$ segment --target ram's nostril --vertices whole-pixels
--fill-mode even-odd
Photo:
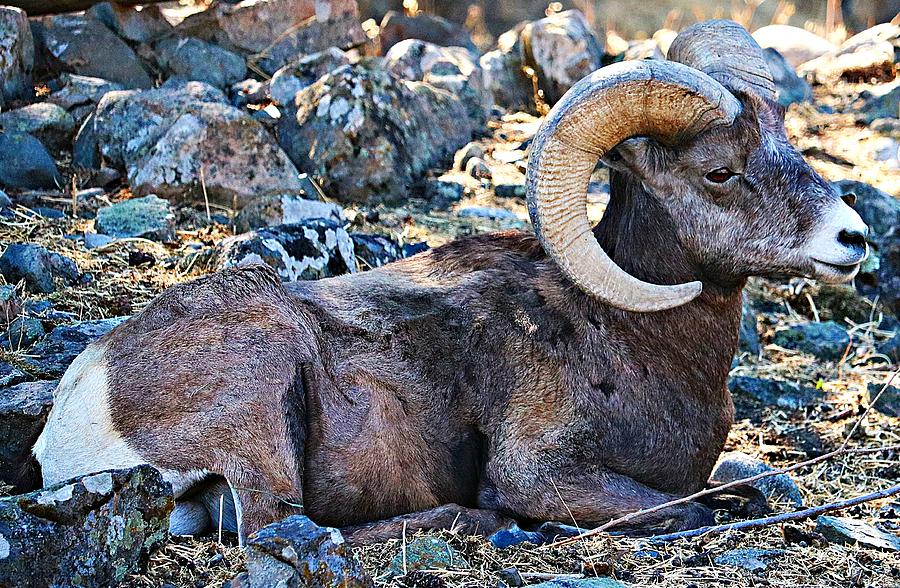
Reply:
[[[866,232],[855,229],[845,229],[840,232],[838,236],[838,241],[844,246],[852,248],[865,248],[866,244]]]
[[[844,203],[851,207],[855,205],[857,198],[856,194],[852,193],[846,193],[841,196],[841,200],[842,199]]]

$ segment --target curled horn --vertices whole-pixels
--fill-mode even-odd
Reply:
[[[574,85],[550,112],[535,137],[529,161],[527,179],[527,204],[536,232],[545,250],[572,282],[588,293],[618,308],[639,312],[659,311],[687,303],[701,293],[700,281],[673,285],[651,284],[638,279],[621,269],[597,243],[587,216],[587,188],[591,174],[599,159],[620,142],[634,136],[649,136],[665,144],[675,144],[711,126],[731,124],[742,109],[738,100],[718,82],[700,71],[679,63],[645,60],[618,63],[598,70]]]
[[[683,30],[672,43],[668,52],[668,59],[691,67],[707,74],[729,89],[753,93],[774,101],[776,88],[770,71],[761,48],[748,31],[734,21],[726,20],[712,20],[693,25]]]

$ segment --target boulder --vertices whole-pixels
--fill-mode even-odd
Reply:
[[[35,293],[51,293],[55,291],[57,283],[71,285],[77,280],[79,275],[78,268],[72,260],[57,253],[52,253],[38,245],[30,243],[11,243],[0,257],[0,271],[8,283],[14,284],[24,280],[26,289]]]
[[[837,49],[834,45],[824,38],[802,28],[786,25],[768,25],[758,29],[753,33],[753,37],[762,48],[772,48],[782,55],[792,68],[796,68],[809,61],[833,52]]]
[[[824,360],[840,360],[849,346],[851,341],[845,329],[833,321],[815,322],[796,325],[776,330],[773,342],[781,347],[808,353]]]
[[[96,105],[106,93],[113,91],[120,91],[124,89],[122,85],[99,78],[74,74],[62,74],[56,81],[57,88],[52,93],[47,101],[68,110],[79,106]]]
[[[356,272],[356,266],[352,241],[341,223],[325,219],[312,219],[298,223],[263,228],[223,240],[216,248],[214,264],[221,268],[232,267],[252,263],[263,263],[274,269],[284,281],[310,280]]]
[[[816,518],[816,532],[822,535],[830,542],[845,545],[857,545],[864,548],[888,551],[900,551],[900,537],[880,530],[868,524],[858,520],[846,517],[827,516],[823,515]]]
[[[851,82],[891,81],[896,77],[895,48],[900,48],[900,26],[886,24],[873,27],[846,40],[837,51],[825,54],[800,66],[800,73],[811,75],[819,82],[833,82],[840,80]]]
[[[25,382],[33,380],[34,378],[17,367],[7,362],[0,362],[0,387],[13,386]]]
[[[289,113],[295,112],[294,98],[298,91],[310,86],[323,76],[333,70],[350,63],[346,53],[335,46],[327,49],[301,58],[286,65],[275,72],[270,82],[270,96],[275,102],[288,108]]]
[[[151,553],[166,541],[169,515],[174,505],[171,486],[163,481],[160,472],[144,464],[130,470],[116,470],[88,475],[22,495],[0,499],[0,586],[64,586],[75,585],[86,588],[98,588],[119,585],[129,574],[138,573],[145,567]]]
[[[883,238],[877,252],[878,260],[877,268],[866,277],[874,278],[875,286],[874,291],[879,297],[884,307],[896,317],[900,317],[900,229],[894,229]]]
[[[168,74],[185,80],[205,82],[213,86],[224,89],[244,79],[247,72],[245,61],[241,56],[226,50],[218,46],[196,38],[180,38],[168,37],[155,44],[158,65]]]
[[[402,79],[425,82],[435,87],[445,90],[459,98],[466,107],[474,128],[481,129],[485,127],[493,102],[491,90],[487,86],[478,62],[469,51],[460,47],[445,47],[415,39],[408,39],[395,44],[385,56],[385,68]]]
[[[0,337],[0,345],[7,350],[16,351],[26,349],[41,339],[45,334],[42,322],[36,318],[21,315],[10,322],[5,332]]]
[[[545,101],[551,105],[558,101],[569,88],[582,78],[601,67],[603,54],[602,46],[594,35],[583,14],[577,10],[569,10],[554,14],[526,25],[521,32],[524,62],[534,68]]]
[[[159,7],[153,4],[144,5],[139,11],[136,7],[112,2],[103,2],[93,6],[88,10],[88,14],[98,20],[124,40],[136,43],[148,43],[172,33],[173,27],[166,19]]]
[[[807,81],[799,77],[791,66],[782,55],[772,48],[766,48],[764,52],[764,56],[776,87],[778,103],[785,107],[793,103],[808,102],[812,101],[812,89]]]
[[[491,91],[495,104],[512,111],[535,112],[535,99],[532,79],[523,73],[524,62],[521,52],[521,44],[518,40],[518,31],[510,31],[499,38],[501,42],[498,49],[489,51],[480,57],[479,63],[482,69],[486,85]]]
[[[46,337],[31,349],[29,356],[25,361],[29,370],[39,374],[46,379],[53,379],[60,378],[71,363],[89,344],[98,339],[126,320],[127,316],[114,318],[80,322],[69,325],[58,326]]]
[[[856,195],[856,202],[853,207],[869,227],[870,232],[869,241],[878,242],[893,229],[900,226],[900,200],[883,191],[863,182],[852,180],[840,180],[832,184],[841,195],[852,194]]]
[[[443,539],[431,536],[426,536],[414,539],[405,545],[393,558],[385,574],[390,578],[400,576],[418,570],[453,569],[468,569],[470,565],[467,560]]]
[[[32,447],[43,428],[53,402],[53,392],[57,384],[57,381],[38,381],[0,387],[0,480],[13,485],[17,483],[20,470],[29,458]]]
[[[60,187],[64,181],[52,157],[42,143],[34,137],[26,133],[1,132],[0,137],[0,187],[27,189],[52,189]]]
[[[342,202],[374,203],[401,200],[408,197],[410,188],[426,169],[447,157],[471,138],[472,128],[465,106],[456,96],[425,83],[400,80],[385,71],[375,61],[363,61],[358,64],[341,67],[327,74],[311,86],[298,92],[295,99],[297,110],[296,117],[282,117],[279,123],[279,142],[300,170],[308,173],[321,184],[326,194]]]
[[[36,41],[42,48],[46,68],[105,79],[122,84],[125,88],[150,88],[153,82],[132,48],[97,19],[84,14],[62,14],[40,18],[32,22]]]
[[[257,198],[242,209],[235,219],[235,226],[237,231],[244,232],[259,228],[285,224],[292,224],[311,219],[322,218],[334,221],[339,223],[344,221],[343,209],[336,204],[309,199],[296,195],[279,195],[275,196]]]
[[[166,242],[170,242],[176,240],[175,225],[175,216],[170,204],[154,195],[149,195],[145,197],[128,199],[98,210],[95,222],[95,227],[98,233],[117,238],[130,238],[137,237]]]
[[[296,191],[302,188],[297,170],[260,123],[227,103],[221,92],[202,82],[189,82],[182,85],[141,92],[111,92],[103,98],[97,108],[94,129],[100,153],[107,162],[124,168],[135,193],[139,195],[154,194],[173,200],[202,202],[206,199],[224,205],[241,207],[256,196]]]
[[[4,105],[6,101],[28,97],[31,92],[31,73],[34,66],[34,43],[27,16],[20,8],[6,6],[0,6],[0,108]]]
[[[303,515],[292,515],[283,520],[267,526],[251,535],[247,543],[247,571],[243,585],[253,588],[269,588],[275,586],[321,588],[371,588],[374,584],[364,571],[361,564],[352,556],[339,530],[327,527],[320,527]]]
[[[895,119],[900,118],[900,79],[892,83],[879,85],[862,91],[859,96],[849,107],[855,113],[857,122],[869,125],[879,119]]]
[[[729,452],[721,455],[709,479],[717,482],[726,483],[771,471],[772,467],[741,452]],[[803,506],[804,502],[803,497],[796,483],[789,474],[783,473],[760,479],[751,485],[757,489],[765,495],[768,500],[785,501],[798,508]]]
[[[41,102],[32,104],[13,110],[0,113],[0,128],[13,133],[27,133],[40,140],[42,144],[56,150],[60,150],[69,146],[76,129],[76,121],[64,108],[49,102]]]
[[[379,27],[379,39],[382,52],[387,53],[397,44],[405,40],[413,39],[420,40],[426,43],[448,47],[463,47],[469,52],[474,54],[477,50],[467,29],[451,22],[439,16],[422,12],[412,16],[392,10],[387,12],[383,18]]]
[[[184,35],[197,36],[239,52],[252,54],[251,59],[259,69],[270,75],[300,55],[307,55],[333,47],[348,49],[363,44],[367,39],[360,25],[356,0],[257,0],[234,3],[220,3],[211,9],[188,18],[178,27]]]

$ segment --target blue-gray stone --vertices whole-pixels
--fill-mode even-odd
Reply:
[[[80,322],[75,324],[58,326],[46,337],[31,349],[29,356],[25,361],[28,369],[40,374],[47,379],[61,377],[71,363],[89,344],[107,333],[126,320],[127,316],[114,318]]]
[[[32,189],[53,189],[62,185],[63,179],[53,159],[43,144],[34,137],[26,133],[4,132],[0,134],[0,186],[11,188]]]
[[[830,542],[848,545],[858,545],[862,547],[887,551],[900,551],[900,537],[880,530],[864,522],[852,518],[821,515],[816,520],[816,532],[822,535]]]
[[[213,86],[224,88],[243,80],[247,72],[244,60],[241,56],[197,38],[179,38],[169,37],[158,42],[155,47],[159,65],[171,75],[188,80],[205,82]]]
[[[27,290],[37,293],[51,293],[55,291],[57,281],[61,281],[67,285],[74,283],[78,278],[78,269],[72,260],[59,254],[50,252],[46,249],[35,244],[27,243],[14,243],[9,245],[0,258],[0,271],[8,283],[15,284],[24,279]]]
[[[470,566],[467,560],[445,541],[437,537],[426,536],[417,538],[408,543],[405,548],[395,555],[387,571],[388,577],[396,577],[419,569],[468,569]],[[404,550],[405,552],[405,571],[404,568]]]
[[[29,457],[30,451],[45,423],[53,402],[53,392],[57,384],[56,380],[19,383],[11,386],[0,387],[0,480],[12,484],[16,483],[20,468]]]
[[[811,354],[823,360],[840,360],[850,344],[850,337],[844,328],[832,321],[814,322],[797,325],[776,331],[773,342],[781,347]]]
[[[503,549],[524,543],[531,543],[537,545],[543,544],[545,540],[544,536],[536,532],[530,532],[522,530],[517,524],[513,523],[507,527],[499,530],[489,536],[489,541],[494,548]]]
[[[772,467],[741,452],[731,452],[722,454],[709,479],[722,483],[727,483],[772,471]],[[781,473],[758,480],[752,484],[770,500],[786,501],[797,507],[803,507],[803,496],[795,481],[787,473]]]
[[[16,351],[29,348],[43,337],[45,333],[42,322],[36,318],[25,316],[20,316],[11,321],[7,329],[0,337],[0,344],[4,348],[8,350]]]
[[[814,405],[821,400],[822,396],[816,389],[808,386],[801,386],[797,383],[778,380],[773,380],[748,376],[735,376],[728,379],[728,388],[732,394],[752,398],[764,404],[794,410]]]
[[[763,571],[768,569],[770,560],[778,558],[784,555],[787,551],[779,549],[739,548],[727,551],[715,557],[714,562],[719,565],[742,568],[752,572]]]

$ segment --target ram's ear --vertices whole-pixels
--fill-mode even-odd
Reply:
[[[614,170],[633,173],[639,177],[643,177],[646,171],[656,158],[659,147],[657,143],[651,139],[644,137],[634,137],[621,142],[602,158],[603,163]]]

